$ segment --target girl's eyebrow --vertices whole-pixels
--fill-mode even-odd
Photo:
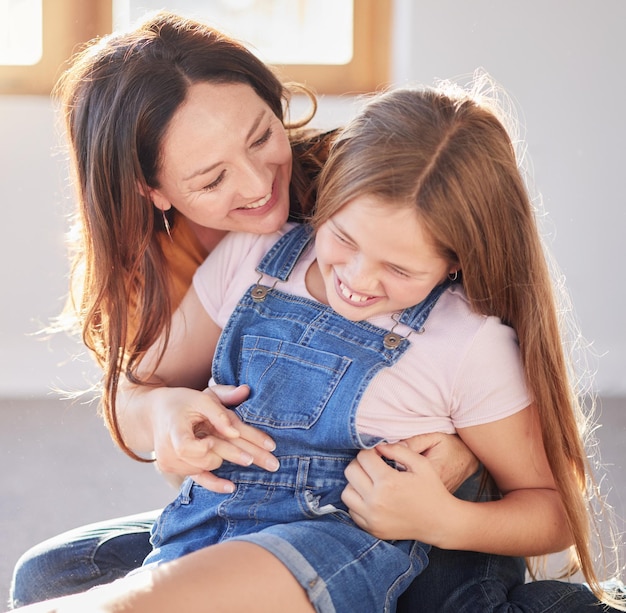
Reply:
[[[209,172],[224,162],[219,161],[206,167],[200,168],[194,171],[188,176],[183,179],[184,182],[188,182],[198,176],[203,175]],[[245,138],[246,142],[250,139],[258,127],[266,113],[266,109],[261,109],[260,113],[255,117],[251,125],[251,127]]]

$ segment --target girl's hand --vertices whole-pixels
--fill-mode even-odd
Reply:
[[[456,499],[449,493],[433,465],[426,457],[414,451],[405,443],[379,445],[374,449],[362,450],[344,471],[349,482],[342,494],[342,498],[356,524],[379,539],[414,539],[433,543],[444,528],[453,511],[452,506]],[[397,462],[404,470],[399,470],[389,466],[381,456]]]
[[[278,468],[278,462],[271,452],[275,447],[273,440],[261,431],[242,422],[233,411],[225,408],[221,402],[232,405],[241,403],[248,396],[249,390],[245,385],[235,388],[228,386],[215,386],[202,392],[187,388],[162,387],[151,390],[152,402],[152,437],[157,466],[162,472],[182,476],[192,476],[195,481],[210,490],[218,492],[231,492],[233,487],[231,482],[217,477],[210,472],[220,467],[224,460],[243,465],[254,464],[262,468],[273,471]]]
[[[404,441],[412,451],[423,455],[430,461],[441,480],[450,492],[455,492],[463,482],[475,473],[479,467],[479,461],[457,434],[430,433],[429,434],[417,435]]]

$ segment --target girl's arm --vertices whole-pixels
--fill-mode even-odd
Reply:
[[[248,391],[245,387],[233,389],[217,386],[216,390],[205,389],[211,370],[211,363],[221,330],[205,311],[192,285],[174,315],[166,350],[157,367],[157,360],[165,339],[160,340],[148,352],[139,366],[138,376],[152,385],[138,385],[125,380],[120,385],[117,400],[118,417],[125,443],[137,453],[155,453],[157,464],[163,472],[194,476],[195,480],[212,490],[223,491],[231,486],[227,481],[217,479],[208,472],[219,467],[224,459],[245,465],[254,463],[270,470],[277,469],[277,462],[270,452],[274,447],[273,441],[261,431],[243,424],[233,412],[225,408],[222,403],[237,404],[246,399]]]
[[[494,553],[514,555],[541,555],[563,550],[573,544],[573,538],[567,524],[563,505],[552,474],[544,447],[537,408],[532,405],[526,409],[502,420],[483,425],[463,429],[459,431],[461,437],[489,471],[503,496],[501,500],[490,502],[483,505],[464,502],[457,516],[463,523],[456,532],[452,531],[445,537],[451,544],[441,544],[447,548],[456,548],[492,552],[487,549],[493,541]],[[489,526],[489,536],[479,534],[479,525]]]
[[[407,538],[420,540],[445,549],[471,550],[504,555],[523,556],[541,555],[563,550],[572,543],[563,508],[545,455],[536,409],[531,406],[510,417],[488,424],[461,429],[458,433],[493,477],[503,496],[501,500],[476,503],[457,499],[448,492],[428,460],[410,450],[405,444],[381,445],[377,449],[362,452],[346,471],[349,482],[343,498],[357,524],[380,538],[389,539]],[[381,454],[406,466],[406,471],[395,471],[380,458]]]

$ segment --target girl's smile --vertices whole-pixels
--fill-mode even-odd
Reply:
[[[376,297],[359,294],[353,291],[343,282],[336,276],[336,287],[338,295],[342,298],[349,304],[356,306],[365,306],[365,304],[371,305],[371,301],[376,299]]]

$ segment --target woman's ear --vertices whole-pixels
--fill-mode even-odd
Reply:
[[[137,180],[137,188],[140,194],[152,202],[155,207],[161,211],[168,211],[172,206],[168,199],[161,193],[159,189],[147,187],[145,184],[143,185]]]
[[[166,197],[157,189],[150,189],[147,197],[151,200],[154,206],[158,209],[164,212],[172,208],[172,205]]]

